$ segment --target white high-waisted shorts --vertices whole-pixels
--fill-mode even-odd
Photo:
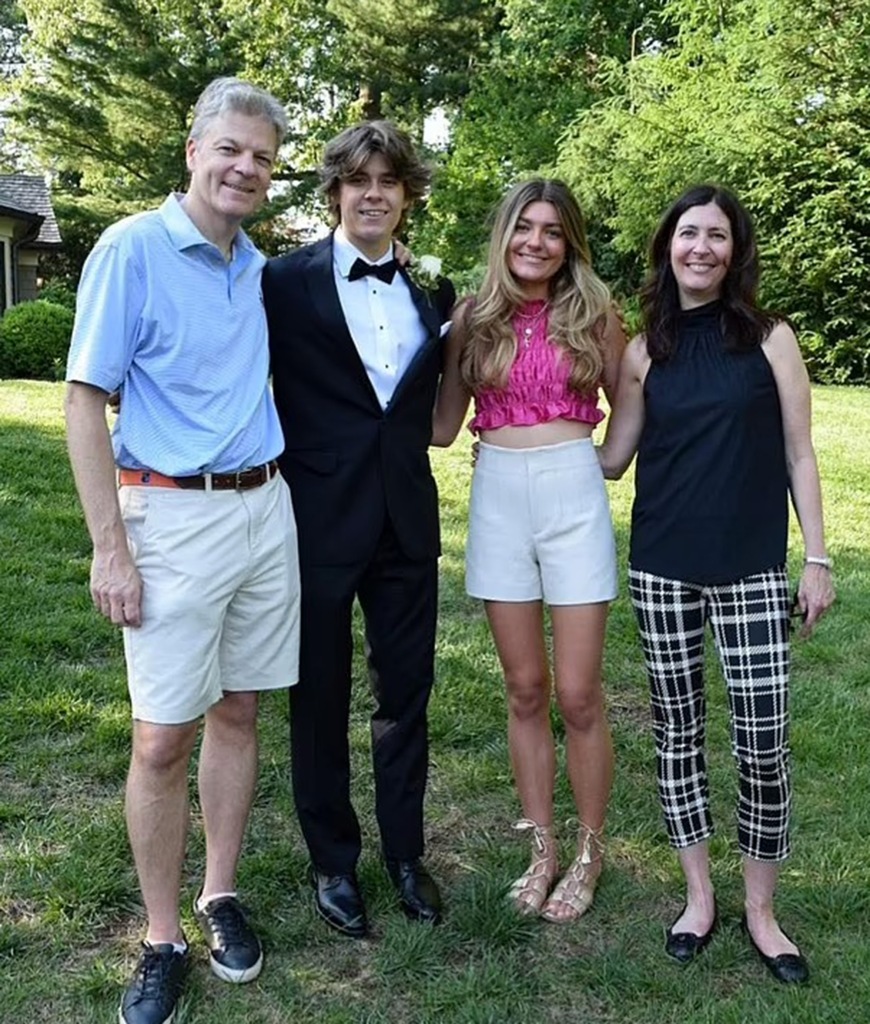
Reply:
[[[513,602],[543,600],[550,605],[574,605],[611,601],[617,594],[616,552],[610,509],[601,468],[591,438],[517,450],[481,443],[472,482],[466,555],[466,586],[468,595],[486,600]]]

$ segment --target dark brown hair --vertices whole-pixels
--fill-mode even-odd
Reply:
[[[750,215],[732,192],[718,185],[704,184],[690,187],[678,197],[663,216],[652,238],[650,246],[650,274],[639,292],[645,328],[647,350],[653,362],[667,361],[676,346],[678,321],[681,310],[678,287],[671,265],[670,255],[673,236],[680,217],[690,208],[715,203],[729,219],[733,244],[732,258],[721,287],[722,323],[726,346],[731,351],[744,351],[762,344],[780,318],[757,306],[756,296],[760,272],[754,227]]]

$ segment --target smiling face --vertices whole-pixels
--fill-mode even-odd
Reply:
[[[371,260],[377,260],[386,253],[404,212],[410,204],[403,185],[382,153],[375,152],[356,172],[340,180],[336,201],[341,226],[347,240]]]
[[[191,174],[190,186],[184,201],[185,210],[205,237],[221,246],[230,241],[243,220],[257,210],[264,200],[271,181],[272,170],[277,152],[277,134],[274,125],[265,118],[228,112],[213,119],[198,138],[188,140],[186,150],[187,166]]]
[[[558,212],[554,205],[545,201],[536,201],[528,204],[521,212],[509,241],[507,255],[508,268],[528,299],[544,299],[549,295],[550,282],[562,267],[566,258],[567,246],[564,232]]]
[[[733,256],[733,241],[731,224],[726,214],[714,201],[705,205],[689,207],[680,217],[675,227],[670,246],[670,263],[678,288],[681,307],[685,309],[696,307],[719,298]]]

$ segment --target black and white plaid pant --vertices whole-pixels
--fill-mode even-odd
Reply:
[[[739,772],[738,839],[742,854],[761,861],[781,861],[788,856],[791,795],[788,740],[789,592],[784,565],[725,585],[703,586],[672,580],[629,568],[630,594],[638,621],[649,679],[660,799],[672,848],[683,848],[707,839],[713,832],[705,757],[706,708],[703,671],[705,625],[709,619],[727,687],[731,718],[732,749]]]

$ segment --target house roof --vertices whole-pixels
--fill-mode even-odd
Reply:
[[[0,206],[11,213],[31,219],[36,215],[43,218],[37,238],[30,244],[37,247],[55,247],[61,245],[61,237],[51,204],[48,186],[42,176],[19,173],[0,174]]]

